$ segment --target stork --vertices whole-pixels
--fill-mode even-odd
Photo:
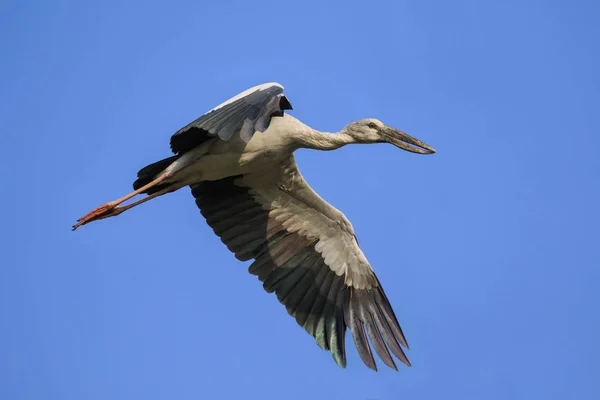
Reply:
[[[98,207],[78,220],[72,230],[90,222],[115,216],[144,202],[189,185],[197,206],[208,224],[238,260],[245,261],[253,260],[248,271],[257,276],[268,293],[274,292],[287,311],[316,341],[321,348],[329,351],[338,366],[346,367],[345,333],[348,327],[360,357],[367,366],[376,371],[377,367],[369,340],[381,360],[388,366],[398,370],[391,353],[409,367],[409,362],[402,348],[409,349],[406,339],[381,284],[358,244],[353,227],[344,214],[320,197],[303,178],[295,162],[294,153],[297,149],[333,150],[349,144],[390,143],[401,149],[418,154],[433,154],[435,150],[419,140],[376,119],[365,119],[351,123],[337,133],[324,133],[311,128],[285,112],[293,108],[279,83],[268,83],[251,88],[224,102],[178,131],[171,137],[170,146],[175,155],[146,166],[139,171],[131,193]],[[127,205],[121,204],[140,194],[148,195]]]

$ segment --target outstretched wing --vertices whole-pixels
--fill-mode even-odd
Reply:
[[[274,292],[289,314],[313,337],[321,348],[329,350],[338,365],[346,367],[345,333],[348,326],[360,357],[368,367],[377,370],[376,364],[367,337],[384,363],[392,368],[397,369],[390,351],[405,364],[410,365],[401,347],[408,345],[390,304],[375,274],[359,247],[351,225],[343,215],[315,193],[303,179],[292,156],[282,166],[260,175],[246,175],[210,182],[202,182],[192,186],[192,193],[202,214],[215,232],[240,261],[254,259],[248,271],[258,277],[267,292]]]
[[[272,116],[283,116],[283,111],[292,109],[291,105],[283,93],[284,87],[277,83],[268,83],[253,87],[241,93],[219,105],[175,133],[171,138],[170,144],[173,152],[177,154],[182,154],[201,144],[212,137],[217,136],[223,140],[229,140],[238,129],[240,130],[240,137],[247,142],[256,131],[263,131],[268,128]]]

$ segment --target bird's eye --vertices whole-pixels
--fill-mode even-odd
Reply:
[[[376,124],[372,122],[368,124],[368,127],[372,129],[375,129],[376,128]]]

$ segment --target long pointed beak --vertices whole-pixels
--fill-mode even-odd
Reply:
[[[385,126],[382,133],[386,141],[396,146],[397,147],[410,152],[421,154],[432,154],[436,152],[432,147],[413,137],[404,132],[391,127]]]

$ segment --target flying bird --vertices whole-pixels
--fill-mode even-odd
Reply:
[[[297,149],[333,150],[349,144],[389,143],[401,149],[418,154],[433,154],[435,150],[421,141],[376,119],[364,119],[349,124],[337,133],[325,133],[313,129],[287,113],[292,107],[279,83],[268,83],[253,87],[224,102],[173,134],[169,144],[174,155],[144,167],[138,173],[131,193],[98,207],[78,220],[73,229],[97,220],[113,217],[144,202],[186,186],[190,187],[197,206],[208,224],[238,260],[244,261],[253,260],[248,271],[257,276],[268,293],[274,292],[287,311],[316,341],[321,348],[329,351],[339,366],[346,367],[345,333],[348,327],[360,358],[370,369],[378,370],[371,346],[386,365],[398,370],[390,351],[399,361],[411,366],[402,348],[408,349],[408,344],[383,288],[358,243],[353,227],[344,214],[320,197],[304,179],[295,162],[294,153]],[[147,195],[127,205],[122,204],[136,195]]]

